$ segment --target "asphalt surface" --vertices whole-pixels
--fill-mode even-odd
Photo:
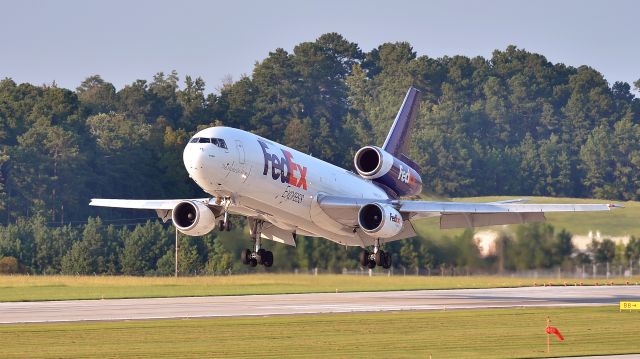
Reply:
[[[605,286],[599,287],[543,287],[476,289],[431,290],[413,291],[304,294],[166,298],[53,301],[37,302],[10,302],[0,303],[0,324],[18,323],[133,320],[244,316],[258,316],[335,313],[421,310],[446,310],[492,308],[584,306],[617,304],[622,300],[640,301],[640,286]]]

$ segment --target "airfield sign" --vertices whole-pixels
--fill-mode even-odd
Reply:
[[[620,311],[625,310],[640,310],[640,302],[622,301],[620,301],[619,307]]]

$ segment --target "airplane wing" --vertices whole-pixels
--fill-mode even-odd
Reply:
[[[399,201],[399,212],[404,213],[410,213],[412,218],[430,217],[434,213],[440,213],[440,227],[444,229],[453,228],[467,228],[496,225],[513,224],[520,224],[546,221],[544,213],[555,212],[583,212],[606,211],[620,206],[612,204],[525,204],[514,202],[474,203],[464,202],[440,202],[418,201]]]
[[[179,199],[157,200],[142,200],[120,199],[92,199],[89,205],[100,207],[122,208],[137,209],[146,209],[155,210],[159,218],[165,223],[171,218],[171,212],[175,207],[179,203],[186,200],[189,201],[199,201],[210,207],[219,206],[214,203],[215,198],[200,198],[198,199]]]
[[[199,199],[180,199],[158,200],[141,200],[119,199],[92,199],[89,205],[101,207],[124,208],[137,209],[170,210],[174,208],[179,202],[187,200],[194,201],[199,201],[209,206],[210,198],[201,198]]]
[[[354,198],[335,196],[322,196],[317,202],[327,215],[339,222],[346,224],[351,218],[354,225],[357,220],[357,212],[363,205],[371,203],[390,204],[409,219],[440,217],[440,227],[444,229],[455,228],[467,228],[496,225],[513,224],[520,224],[545,221],[544,213],[551,212],[577,212],[608,211],[621,206],[613,204],[523,204],[523,200],[510,200],[494,202],[477,203],[467,202],[439,202],[433,201],[389,200]]]
[[[90,206],[137,209],[146,209],[155,210],[160,218],[166,223],[171,217],[171,212],[177,204],[183,201],[199,201],[211,208],[221,208],[222,206],[215,203],[215,198],[201,198],[197,199],[179,199],[157,200],[141,200],[119,199],[91,199]],[[296,246],[295,239],[292,232],[278,227],[270,222],[265,222],[261,232],[261,237],[270,240],[293,246]]]

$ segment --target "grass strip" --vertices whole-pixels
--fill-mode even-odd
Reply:
[[[86,276],[0,276],[0,301],[27,301],[91,299],[137,298],[234,295],[339,292],[443,289],[514,287],[541,285],[573,285],[582,283],[584,285],[602,285],[606,282],[601,279],[576,280],[572,279],[542,278],[537,279],[489,276],[448,277],[432,276],[397,276],[331,275],[251,274],[253,275],[188,277],[179,278],[167,277]],[[611,279],[607,283],[636,285],[640,284],[640,276],[629,279]]]
[[[438,312],[398,312],[260,317],[149,321],[6,325],[0,326],[0,337],[3,358],[56,358],[63,357],[86,358],[112,358],[117,357],[140,358],[198,358],[202,357],[231,358],[261,357],[266,358],[316,358],[321,357],[342,358],[365,357],[400,358],[509,358],[640,353],[640,313],[619,312],[616,306],[600,307],[548,308],[469,310]],[[551,354],[546,353],[545,319],[548,315],[565,337],[564,343],[552,338]]]

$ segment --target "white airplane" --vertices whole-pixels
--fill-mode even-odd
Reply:
[[[199,236],[207,234],[217,226],[221,230],[230,230],[229,213],[247,216],[254,250],[244,249],[241,254],[242,263],[256,267],[257,263],[269,267],[273,264],[273,253],[260,247],[262,238],[294,246],[296,234],[322,237],[343,245],[363,247],[359,263],[364,267],[373,268],[378,265],[388,269],[391,265],[391,256],[380,249],[383,243],[416,236],[412,221],[419,218],[440,217],[440,228],[465,228],[494,225],[517,224],[545,221],[544,212],[606,211],[619,206],[612,204],[522,204],[523,200],[480,203],[419,201],[402,199],[421,194],[422,184],[419,167],[406,156],[410,133],[419,105],[420,91],[410,88],[382,147],[366,146],[356,152],[354,162],[357,174],[246,131],[225,127],[207,128],[194,135],[184,149],[183,160],[190,177],[211,197],[196,199],[150,200],[93,199],[89,205],[97,206],[156,210],[158,216],[166,222],[170,218],[177,229],[186,235]],[[373,246],[371,253],[364,249]]]

